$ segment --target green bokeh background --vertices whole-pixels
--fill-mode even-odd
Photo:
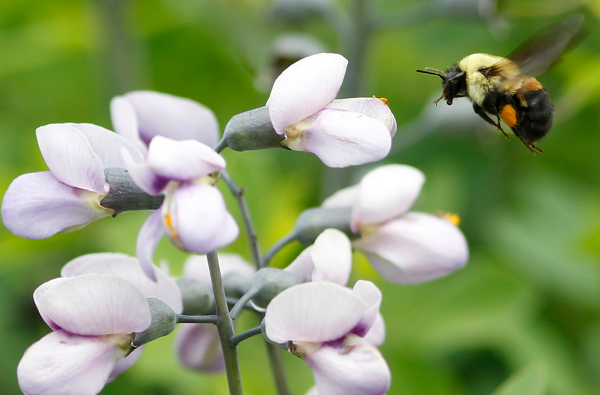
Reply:
[[[384,294],[382,310],[387,326],[387,339],[381,349],[393,373],[390,394],[475,395],[489,394],[514,373],[513,381],[495,394],[600,395],[600,98],[600,2],[592,0],[578,9],[586,14],[587,39],[540,79],[555,102],[558,119],[551,133],[539,144],[547,153],[533,157],[514,137],[508,141],[469,111],[461,119],[476,126],[456,126],[451,119],[438,119],[440,127],[430,127],[435,117],[421,117],[423,110],[437,115],[448,108],[430,104],[440,91],[439,79],[414,73],[419,67],[445,68],[473,51],[507,55],[530,34],[578,8],[579,2],[506,0],[499,5],[500,16],[509,22],[510,28],[474,20],[439,17],[409,26],[375,33],[366,55],[366,81],[362,94],[388,98],[399,125],[396,143],[403,146],[383,162],[416,165],[428,178],[415,209],[428,212],[445,211],[461,215],[461,227],[470,244],[471,258],[466,268],[434,282],[411,287],[385,283],[356,253],[352,279],[365,278],[377,282]],[[269,91],[255,89],[257,76],[268,66],[270,45],[283,32],[304,31],[318,37],[330,51],[339,52],[344,48],[326,22],[320,19],[299,27],[268,18],[271,4],[265,0],[66,0],[47,2],[28,0],[0,0],[0,191],[4,191],[19,174],[47,170],[36,143],[35,128],[51,123],[88,122],[110,128],[109,105],[111,97],[136,89],[152,89],[194,99],[213,109],[222,128],[234,114],[264,105]],[[108,251],[134,254],[136,235],[147,213],[131,213],[98,221],[79,231],[35,241],[18,238],[0,227],[0,394],[19,394],[15,369],[26,347],[50,331],[37,314],[31,295],[38,285],[58,276],[61,265],[82,254]],[[310,154],[279,150],[239,153],[224,151],[230,173],[245,192],[263,251],[287,233],[303,209],[317,205],[329,191],[326,169]],[[228,394],[224,375],[202,375],[179,367],[172,351],[173,335],[151,343],[135,366],[106,386],[101,394]],[[239,346],[245,394],[274,394],[262,341],[257,336]],[[300,395],[313,385],[312,374],[300,359],[284,355],[292,392]],[[178,276],[186,256],[163,240],[156,256],[169,262],[172,274]],[[423,4],[418,1],[381,0],[372,6],[385,16]],[[274,265],[284,267],[302,249],[294,244],[277,255]],[[244,236],[226,250],[250,257]],[[237,328],[250,328],[258,324],[253,316],[243,314]],[[227,197],[231,212],[239,219],[234,200]],[[340,11],[349,11],[349,2],[338,2]],[[350,176],[357,176],[366,169],[356,169]]]

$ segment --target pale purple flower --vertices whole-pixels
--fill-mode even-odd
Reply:
[[[111,114],[112,122],[116,132],[137,147],[140,151],[145,153],[150,142],[155,136],[163,136],[175,140],[197,140],[212,148],[216,146],[219,133],[218,122],[212,111],[206,107],[192,100],[154,91],[135,91],[114,98],[111,102]]]
[[[373,283],[366,281],[359,281],[352,290],[331,282],[315,282],[305,283],[288,288],[276,296],[267,307],[264,321],[266,338],[280,344],[288,343],[290,351],[301,358],[312,368],[318,393],[332,395],[374,395],[385,394],[389,388],[391,377],[389,367],[377,348],[363,338],[372,326],[377,316],[381,299],[381,292]]]
[[[216,326],[212,324],[180,324],[175,341],[175,351],[180,362],[188,368],[208,372],[219,372],[225,370],[225,363],[220,340]],[[255,268],[236,254],[219,253],[219,263],[222,277],[226,278],[227,274],[234,273],[240,275],[250,281],[255,273]],[[213,290],[206,256],[192,256],[186,261],[183,271],[183,278],[193,279],[198,281],[208,289]]]
[[[126,168],[120,150],[125,150],[133,158],[141,159],[141,154],[123,138],[108,130],[91,124],[50,124],[37,129],[36,133],[40,150],[50,171],[21,175],[10,184],[2,203],[2,218],[5,226],[17,236],[33,239],[47,238],[57,233],[72,231],[83,227],[94,220],[111,215],[114,211],[100,206],[100,200],[109,192],[109,185],[105,181],[104,169],[110,167]]]
[[[377,168],[365,175],[359,184],[339,191],[324,202],[323,207],[352,207],[351,228],[362,236],[358,239],[352,241],[352,245],[366,256],[373,267],[387,280],[398,283],[418,283],[428,281],[445,275],[465,265],[468,259],[468,248],[466,240],[459,228],[448,219],[428,214],[408,211],[418,196],[425,179],[420,170],[404,165],[388,165]]]
[[[157,270],[157,282],[150,281],[140,269],[137,259],[121,254],[102,253],[86,255],[73,260],[62,268],[62,278],[52,280],[39,287],[34,294],[34,300],[43,319],[54,331],[31,346],[25,353],[17,369],[19,384],[26,395],[90,395],[99,393],[105,384],[131,366],[141,354],[143,345],[131,353],[133,332],[141,332],[150,325],[150,313],[146,298],[155,297],[165,302],[178,314],[182,308],[181,295],[176,283],[163,273]]]
[[[153,279],[152,258],[155,248],[165,233],[176,246],[186,251],[201,254],[212,252],[233,242],[238,237],[239,229],[234,219],[227,210],[223,196],[214,185],[219,171],[225,169],[225,160],[211,148],[195,140],[176,141],[162,136],[155,136],[150,143],[147,157],[142,161],[137,162],[124,151],[128,172],[135,183],[143,190],[151,195],[165,194],[165,199],[160,209],[155,211],[142,226],[137,238],[137,255],[146,274]]]
[[[335,100],[345,75],[347,60],[339,54],[321,53],[304,58],[284,70],[274,83],[267,105],[272,124],[276,132],[286,138],[282,144],[293,150],[313,153],[329,167],[347,167],[381,160],[389,153],[392,138],[396,130],[396,121],[387,104],[376,98],[360,98]]]

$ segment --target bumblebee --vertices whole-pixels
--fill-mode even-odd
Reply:
[[[482,53],[468,55],[446,71],[429,68],[417,72],[440,76],[443,82],[443,94],[433,103],[437,103],[444,98],[449,106],[455,98],[467,97],[472,101],[475,113],[488,123],[496,127],[508,138],[508,134],[500,126],[500,118],[534,155],[544,151],[533,144],[548,133],[552,126],[553,121],[554,107],[546,90],[535,77],[545,71],[556,61],[572,42],[583,22],[583,15],[574,15],[532,37],[506,58]]]

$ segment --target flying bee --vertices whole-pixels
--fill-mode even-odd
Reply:
[[[542,74],[559,58],[573,40],[582,25],[583,15],[573,15],[533,36],[506,58],[480,53],[468,55],[446,71],[429,68],[417,72],[440,76],[443,81],[443,94],[433,103],[437,103],[444,98],[449,106],[455,98],[467,97],[472,101],[475,113],[488,123],[496,127],[508,138],[500,124],[500,118],[534,155],[544,151],[533,144],[548,133],[552,126],[553,121],[554,107],[546,90],[534,76]]]

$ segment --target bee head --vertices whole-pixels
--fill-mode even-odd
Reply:
[[[457,66],[454,66],[446,72],[430,68],[426,68],[425,70],[417,70],[417,72],[439,76],[443,82],[443,92],[441,97],[434,102],[436,105],[440,100],[445,99],[448,105],[451,105],[455,97],[461,97],[466,95],[466,76],[465,72],[458,69]]]

